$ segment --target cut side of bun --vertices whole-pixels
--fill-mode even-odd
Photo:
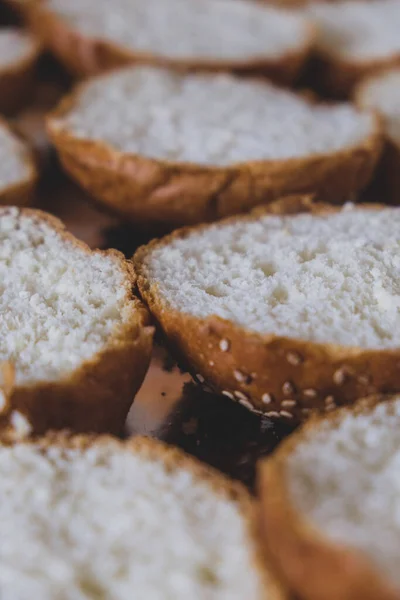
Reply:
[[[172,347],[184,358],[198,379],[250,409],[271,417],[300,420],[316,410],[332,410],[336,405],[345,404],[371,393],[400,390],[398,332],[398,230],[400,223],[400,209],[368,206],[335,208],[313,204],[303,198],[294,198],[255,212],[250,216],[233,218],[213,225],[181,230],[139,249],[134,257],[139,289],[143,298],[168,337]]]
[[[22,206],[30,203],[33,198],[38,175],[35,161],[31,150],[26,143],[17,137],[6,122],[0,118],[0,205],[17,205]]]
[[[138,598],[207,598],[215,600],[254,600],[283,600],[284,594],[268,572],[260,544],[255,506],[246,490],[176,449],[150,439],[138,438],[124,443],[109,437],[50,435],[42,439],[0,446],[0,498],[3,514],[0,524],[0,536],[9,542],[2,546],[0,577],[2,593],[6,599],[33,597],[49,600],[67,595],[72,598],[111,598],[115,600]],[[35,552],[26,551],[34,546]]]
[[[266,204],[283,195],[313,192],[317,197],[339,203],[354,195],[368,183],[380,154],[382,143],[381,127],[374,114],[361,112],[349,104],[327,105],[311,103],[301,96],[268,83],[221,74],[183,75],[166,70],[146,67],[131,67],[100,76],[79,86],[48,118],[48,131],[66,170],[93,196],[131,221],[174,226],[199,223],[246,211],[258,204]]]
[[[36,65],[40,52],[40,46],[37,40],[31,35],[21,29],[10,27],[5,28],[0,28],[0,112],[5,113],[14,113],[18,110],[27,102],[34,78]]]
[[[375,396],[359,402],[355,406],[339,410],[324,418],[313,419],[302,429],[285,440],[273,456],[260,465],[258,486],[261,497],[261,511],[267,545],[278,571],[299,597],[310,600],[397,600],[400,595],[399,559],[400,533],[398,514],[398,466],[400,458],[400,397]]]
[[[43,212],[3,206],[0,210],[0,279],[1,283],[0,362],[10,362],[16,372],[10,409],[20,412],[31,422],[33,432],[42,433],[49,429],[69,428],[78,431],[103,431],[120,432],[136,392],[141,384],[150,360],[153,329],[148,327],[149,316],[142,304],[132,293],[135,280],[130,264],[118,252],[94,252],[65,231],[61,222]]]
[[[286,11],[248,0],[204,0],[200,3],[196,0],[114,0],[111,15],[109,0],[41,0],[30,6],[30,16],[33,27],[44,44],[74,73],[80,75],[91,74],[129,63],[140,62],[167,65],[181,69],[259,71],[279,80],[290,81],[296,78],[310,52],[314,37],[314,29],[306,18],[298,13]]]
[[[374,75],[368,78],[357,87],[355,93],[355,101],[360,107],[377,111],[383,120],[386,144],[382,159],[376,184],[385,194],[386,200],[395,204],[400,204],[400,67]]]
[[[305,10],[317,25],[317,38],[316,49],[322,63],[319,73],[323,86],[331,93],[338,96],[347,96],[362,78],[383,69],[400,64],[400,42],[398,34],[400,23],[400,3],[396,0],[346,0],[339,2],[311,2]]]

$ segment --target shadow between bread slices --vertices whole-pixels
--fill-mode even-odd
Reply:
[[[32,256],[36,244],[48,244],[50,248],[54,238],[65,253],[74,255],[77,265],[87,255],[88,270],[78,274],[77,291],[86,282],[86,312],[79,306],[75,309],[68,293],[62,291],[62,286],[68,285],[77,276],[73,266],[60,265],[60,276],[54,293],[65,310],[81,312],[81,328],[88,330],[78,349],[75,341],[77,324],[73,317],[68,330],[63,322],[65,318],[52,309],[47,311],[45,324],[34,317],[29,339],[37,340],[32,350],[28,342],[24,352],[32,356],[32,364],[39,360],[36,372],[15,354],[16,335],[12,328],[5,326],[3,346],[0,350],[2,359],[10,362],[16,375],[10,396],[9,410],[20,412],[29,422],[33,433],[40,434],[52,429],[68,429],[78,432],[90,431],[120,433],[135,395],[143,380],[150,360],[153,332],[147,310],[132,292],[135,280],[130,264],[116,251],[91,251],[88,246],[67,232],[59,220],[41,211],[11,207],[0,207],[0,219],[14,219],[17,227],[22,230],[26,221],[24,233],[33,225],[39,233],[32,234]],[[106,292],[95,291],[92,300],[90,278],[95,276],[98,290],[100,274],[95,275],[96,269],[104,269],[102,284],[104,290],[111,264],[115,264],[115,270],[121,289],[120,300],[109,299],[108,310],[116,312],[111,330],[109,324],[99,329],[99,321],[109,318],[101,303]],[[40,309],[41,304],[52,307],[55,301],[51,299],[52,289],[46,289],[37,301]],[[20,320],[25,300],[21,300],[19,306],[16,298],[8,309]],[[65,348],[70,348],[71,363],[66,370],[56,355],[66,352]],[[43,358],[33,349],[47,339]],[[39,296],[34,288],[29,292],[30,304]],[[62,339],[52,343],[55,326]],[[43,230],[43,240],[48,236],[49,241],[34,240]],[[13,259],[18,260],[19,247],[15,246]],[[49,268],[44,265],[37,272],[50,273]],[[90,336],[92,329],[97,331],[96,343]],[[64,269],[70,279],[62,279]],[[98,302],[98,314],[92,310]],[[34,310],[27,306],[26,315]],[[52,272],[47,276],[51,285]],[[104,295],[99,300],[95,293]],[[9,338],[11,346],[6,346]],[[8,268],[13,269],[12,261]]]
[[[30,4],[26,11],[31,26],[45,47],[53,53],[74,76],[85,77],[131,64],[142,64],[166,67],[184,72],[195,71],[207,71],[211,72],[224,71],[244,74],[259,74],[285,84],[293,83],[298,77],[311,52],[315,38],[315,29],[310,22],[308,29],[308,36],[306,41],[293,50],[289,49],[278,57],[258,56],[242,59],[172,58],[160,54],[133,50],[98,37],[85,36],[45,6],[45,2],[39,1]]]
[[[189,366],[192,373],[209,387],[244,405],[250,410],[274,418],[282,418],[294,423],[303,420],[316,411],[331,411],[338,405],[353,403],[357,398],[376,393],[396,392],[400,390],[399,366],[400,362],[400,348],[372,349],[342,345],[328,342],[324,343],[276,334],[265,334],[256,332],[222,318],[210,315],[201,318],[180,310],[171,305],[159,290],[159,283],[150,277],[146,262],[152,251],[166,246],[175,240],[184,239],[194,231],[201,232],[212,226],[204,226],[196,228],[179,230],[158,241],[154,241],[138,250],[133,259],[138,278],[138,287],[143,299],[164,331],[173,349]],[[260,217],[270,214],[279,215],[305,213],[313,215],[336,214],[340,209],[329,206],[314,204],[308,197],[297,197],[274,203],[269,207],[256,209],[248,216],[232,218],[217,223],[215,227],[256,220]],[[378,210],[383,207],[368,205],[362,205],[353,210]]]
[[[339,204],[351,198],[369,183],[382,150],[382,128],[378,118],[374,116],[374,125],[362,138],[353,144],[327,153],[310,153],[304,152],[304,156],[285,159],[263,159],[239,162],[219,166],[154,158],[120,150],[104,141],[77,136],[63,122],[78,104],[79,95],[89,83],[83,83],[50,114],[47,120],[47,130],[65,170],[94,198],[132,223],[155,227],[171,228],[213,221],[227,216],[246,212],[256,206],[269,203],[283,196],[300,193],[313,193],[316,199]]]
[[[378,395],[362,399],[352,406],[339,409],[328,415],[311,418],[303,427],[282,442],[277,451],[270,457],[258,464],[257,486],[260,499],[260,521],[262,525],[264,538],[274,566],[287,585],[306,600],[379,600],[399,600],[400,590],[369,556],[354,544],[340,541],[340,537],[332,536],[332,528],[329,534],[317,523],[312,515],[302,511],[289,484],[288,460],[305,439],[312,439],[313,431],[325,423],[327,428],[332,424],[332,428],[347,416],[368,415],[382,403],[389,406],[393,400],[392,396]],[[357,477],[357,473],[350,470],[343,474],[344,477]],[[331,495],[333,500],[341,493],[332,488]],[[325,436],[329,439],[329,431],[324,430]],[[360,503],[367,501],[360,497]],[[357,469],[357,465],[353,464],[353,469]]]

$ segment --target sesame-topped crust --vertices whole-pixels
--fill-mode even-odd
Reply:
[[[183,229],[139,249],[133,259],[138,278],[138,287],[143,299],[165,332],[172,347],[189,366],[193,374],[200,374],[206,384],[253,411],[271,418],[281,418],[294,423],[306,419],[315,411],[331,411],[338,405],[352,403],[358,398],[374,393],[400,390],[400,376],[397,368],[400,357],[400,350],[396,348],[376,350],[303,340],[272,334],[264,335],[237,325],[232,321],[214,316],[201,318],[180,311],[169,304],[160,292],[157,281],[151,279],[145,262],[155,249],[166,247],[171,240],[184,238],[192,232],[205,230],[205,226],[194,229]],[[256,209],[251,215],[224,220],[221,224],[255,220],[260,216],[270,214],[288,214],[306,212],[313,214],[327,214],[341,210],[330,206],[315,204],[307,197],[297,197],[274,203],[268,208]]]
[[[91,251],[88,246],[66,231],[64,225],[56,218],[39,210],[19,209],[12,207],[0,208],[0,218],[29,219],[32,224],[36,222],[38,230],[42,224],[63,244],[66,253],[76,250],[94,257],[103,257],[115,264],[116,272],[120,273],[124,295],[120,302],[121,319],[119,325],[114,327],[106,343],[101,346],[96,342],[97,351],[78,364],[56,374],[58,367],[46,376],[33,373],[29,375],[18,371],[18,361],[16,361],[16,379],[10,398],[10,408],[24,415],[30,423],[33,433],[43,433],[50,429],[60,429],[67,428],[79,432],[93,431],[98,432],[120,432],[136,392],[141,384],[149,364],[152,344],[153,328],[149,326],[149,313],[132,291],[135,284],[135,276],[130,263],[117,251]],[[8,350],[3,347],[0,354],[15,352],[15,348]]]
[[[323,426],[328,437],[328,429],[334,429],[342,420],[360,415],[369,415],[382,403],[387,403],[390,412],[390,403],[398,402],[398,396],[375,395],[359,400],[355,405],[342,408],[324,416],[314,416],[296,432],[283,441],[276,452],[258,466],[258,492],[260,496],[262,526],[264,538],[274,564],[283,579],[289,587],[307,600],[377,600],[398,600],[399,592],[367,557],[362,553],[330,539],[321,531],[310,518],[303,514],[294,503],[289,492],[288,471],[288,461],[305,439],[313,439],[313,433]],[[372,452],[371,448],[365,448],[366,452]]]

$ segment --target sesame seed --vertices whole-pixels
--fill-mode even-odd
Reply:
[[[291,384],[292,383],[288,381],[284,383],[282,387],[283,394],[289,396],[295,391],[294,388],[295,387]]]
[[[239,391],[235,391],[234,394],[235,397],[239,400],[248,400],[248,397],[243,393]]]
[[[287,355],[287,360],[289,363],[290,364],[294,366],[298,366],[302,361],[303,360],[301,356],[298,353],[294,352],[288,352]]]
[[[226,396],[232,400],[234,400],[234,395],[230,392],[226,390],[222,391],[222,393],[225,397]]]
[[[239,399],[239,403],[243,406],[252,411],[254,410],[254,408],[252,404],[246,399]]]
[[[215,363],[213,362],[215,361],[209,361],[209,366],[213,367]]]
[[[230,344],[228,340],[226,339],[221,339],[219,343],[219,347],[222,352],[226,352],[229,350],[230,346]]]
[[[333,380],[336,385],[343,385],[347,378],[348,373],[345,369],[345,368],[341,368],[336,371],[335,372],[333,376]]]
[[[244,382],[246,378],[246,377],[242,372],[238,370],[234,370],[234,378],[239,382]]]
[[[261,398],[262,402],[265,404],[270,404],[272,401],[272,396],[270,394],[266,393],[264,393]]]
[[[327,396],[324,401],[326,406],[333,405],[335,406],[335,400],[333,396]]]
[[[268,417],[274,418],[278,418],[280,416],[278,412],[276,411],[271,411],[264,414]]]
[[[303,390],[303,395],[308,398],[315,398],[317,395],[316,391],[314,389],[310,388]]]
[[[293,416],[290,412],[283,410],[280,411],[280,416],[288,418],[293,418]]]
[[[195,377],[200,383],[204,383],[205,379],[204,378],[201,374],[196,374]]]
[[[296,406],[297,402],[295,400],[291,399],[286,399],[288,400],[284,400],[281,402],[281,406],[285,408],[290,408]]]

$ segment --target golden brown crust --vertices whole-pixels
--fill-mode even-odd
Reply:
[[[33,152],[28,145],[4,119],[0,117],[0,128],[5,128],[13,136],[18,138],[21,143],[25,145],[25,152],[24,161],[27,166],[27,175],[18,182],[7,187],[0,187],[0,206],[8,205],[25,206],[30,204],[34,198],[36,185],[39,177],[35,158]]]
[[[258,487],[261,504],[261,522],[265,540],[272,562],[280,575],[293,590],[306,600],[385,600],[400,600],[400,590],[395,590],[363,554],[330,541],[303,515],[298,511],[291,501],[285,480],[286,460],[299,442],[317,426],[322,418],[312,418],[306,425],[283,442],[273,456],[262,463],[258,470]],[[368,412],[379,402],[387,400],[385,396],[375,396],[358,402],[356,406],[343,408],[323,418],[337,421],[346,413]]]
[[[33,46],[32,51],[27,57],[7,67],[0,68],[0,112],[4,114],[14,114],[26,104],[29,99],[30,92],[33,86],[36,72],[36,64],[41,52],[41,48],[40,44],[35,42]]]
[[[60,429],[67,428],[79,433],[86,431],[120,433],[135,395],[143,380],[150,361],[153,333],[148,312],[140,301],[134,296],[132,291],[135,284],[135,278],[131,264],[117,251],[111,250],[106,252],[94,251],[113,258],[118,268],[124,271],[126,276],[126,300],[125,309],[129,311],[129,318],[114,332],[106,346],[69,375],[54,382],[40,382],[33,385],[15,385],[10,399],[11,409],[22,413],[29,421],[35,433],[41,434],[50,429]],[[39,210],[21,209],[22,214],[28,214],[35,219],[47,222],[65,242],[81,249],[88,253],[92,253],[88,246],[66,231],[60,220]],[[0,207],[0,214],[8,210]]]
[[[312,410],[331,410],[337,405],[348,404],[363,396],[379,392],[383,393],[400,391],[400,349],[388,350],[367,350],[360,348],[318,343],[274,335],[262,335],[238,326],[231,322],[214,316],[202,319],[183,313],[170,307],[159,293],[157,284],[149,280],[144,263],[146,257],[157,247],[166,245],[173,239],[185,237],[192,229],[186,228],[140,248],[133,259],[138,278],[137,283],[142,297],[166,334],[172,347],[188,364],[192,373],[200,375],[209,386],[235,400],[252,410],[276,418],[280,417],[295,422],[308,417]],[[300,212],[319,214],[339,209],[312,203],[308,197],[299,197],[274,203],[269,207],[255,210],[250,216],[234,217],[222,223],[253,219],[262,214],[286,214]]]
[[[383,138],[381,124],[377,119],[374,130],[359,144],[328,154],[317,154],[302,158],[245,162],[223,167],[213,167],[186,163],[170,162],[118,151],[106,143],[77,138],[58,122],[73,108],[82,87],[78,86],[75,92],[63,100],[58,108],[48,117],[47,124],[48,133],[58,152],[64,168],[91,195],[132,222],[173,227],[211,221],[231,215],[245,212],[257,205],[270,203],[280,197],[296,193],[313,193],[317,199],[335,203],[341,203],[350,199],[369,182],[382,150]]]
[[[252,551],[254,563],[259,577],[262,583],[262,591],[257,600],[284,600],[288,597],[280,583],[278,583],[271,571],[269,565],[265,560],[264,549],[264,542],[260,534],[258,519],[258,507],[242,484],[235,482],[207,465],[188,455],[178,448],[170,446],[156,439],[139,436],[123,441],[107,435],[98,436],[94,435],[76,435],[72,436],[67,432],[48,432],[46,436],[39,438],[35,437],[19,441],[20,444],[37,444],[45,451],[48,447],[57,446],[62,448],[83,450],[98,445],[112,444],[116,449],[129,449],[133,453],[151,461],[162,461],[169,471],[182,470],[189,471],[196,480],[204,482],[216,495],[236,504],[248,530],[250,540],[253,545]],[[15,444],[14,440],[0,440],[3,445]]]
[[[28,15],[31,26],[45,47],[52,51],[73,75],[82,77],[97,74],[104,71],[128,64],[146,64],[170,67],[182,71],[193,71],[197,70],[214,71],[229,71],[247,74],[258,73],[283,83],[291,83],[296,80],[312,49],[315,38],[315,28],[310,24],[309,29],[309,34],[305,44],[294,51],[290,50],[278,57],[253,58],[242,61],[231,61],[191,59],[173,59],[142,52],[136,52],[100,39],[86,37],[75,30],[50,10],[46,8],[41,0],[37,0],[29,5]]]

